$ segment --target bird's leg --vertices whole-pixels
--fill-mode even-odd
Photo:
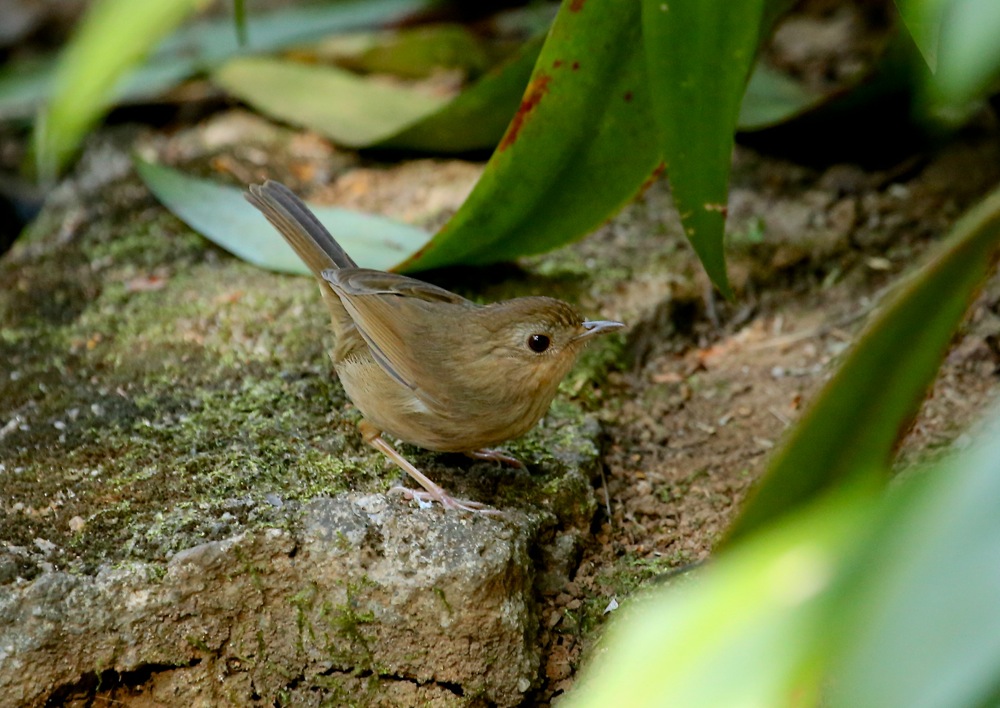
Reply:
[[[454,498],[447,494],[444,489],[435,483],[407,460],[387,442],[381,436],[381,432],[365,420],[361,420],[359,427],[365,442],[384,454],[417,482],[425,491],[412,490],[404,487],[395,487],[390,490],[400,492],[410,499],[417,499],[421,501],[437,500],[444,508],[491,514],[502,513],[478,502]]]
[[[517,458],[502,450],[489,448],[484,448],[476,450],[466,451],[464,454],[472,459],[490,461],[494,461],[519,469],[526,469],[526,465]]]

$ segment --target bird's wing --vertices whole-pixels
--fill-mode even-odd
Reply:
[[[429,302],[471,303],[467,299],[437,286],[403,275],[376,270],[357,268],[343,268],[324,271],[321,276],[341,295],[390,295],[410,297]]]
[[[449,322],[461,328],[462,315],[477,306],[470,301],[442,288],[401,275],[366,269],[337,269],[323,272],[323,277],[340,298],[375,359],[390,376],[409,389],[429,407],[440,408],[448,405],[448,373],[442,363],[441,336],[450,339]]]

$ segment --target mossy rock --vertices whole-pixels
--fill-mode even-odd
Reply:
[[[363,444],[357,432],[358,413],[346,398],[327,357],[332,340],[317,288],[309,279],[274,274],[252,267],[216,249],[163,209],[138,181],[127,155],[134,136],[95,139],[76,176],[61,185],[28,235],[0,263],[0,475],[4,490],[0,546],[0,694],[31,706],[133,685],[175,699],[209,689],[221,700],[329,698],[367,682],[370,701],[519,703],[537,681],[539,650],[535,647],[537,583],[558,584],[571,570],[596,509],[592,480],[599,469],[599,428],[572,378],[543,424],[509,448],[526,462],[529,470],[512,470],[404,447],[405,453],[454,494],[482,500],[504,510],[503,517],[470,516],[417,507],[384,492],[401,478],[397,470]],[[607,363],[600,352],[584,364],[593,371]]]

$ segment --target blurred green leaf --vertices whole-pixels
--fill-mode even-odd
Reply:
[[[853,565],[857,584],[844,604],[835,627],[840,651],[832,672],[833,706],[974,706],[997,705],[990,698],[1000,680],[1000,441],[1000,411],[994,410],[989,426],[971,449],[926,473],[909,478],[890,495],[888,509]]]
[[[359,148],[378,147],[422,150],[449,153],[492,148],[497,144],[517,107],[542,42],[541,36],[528,42],[517,52],[451,100],[430,96],[416,88],[385,84],[333,66],[310,66],[294,62],[260,58],[234,60],[213,73],[213,79],[231,93],[261,110],[282,120],[318,131],[342,145]]]
[[[74,152],[83,135],[95,125],[112,100],[112,91],[119,78],[130,68],[142,60],[156,44],[199,4],[199,0],[164,0],[152,3],[137,3],[131,0],[99,0],[89,9],[73,39],[64,51],[55,77],[53,100],[36,125],[34,144],[39,177],[51,182]]]
[[[729,177],[736,124],[746,83],[754,62],[765,5],[763,0],[748,0],[736,3],[707,3],[700,0],[642,0],[643,40],[659,134],[675,201],[687,235],[716,287],[727,297],[732,296],[726,272],[723,241]]]
[[[748,82],[740,108],[737,124],[737,128],[742,131],[753,131],[779,125],[824,103],[829,96],[810,92],[800,83],[759,61]]]
[[[245,4],[244,0],[233,0],[233,23],[235,27],[237,42],[241,47],[247,45],[247,25]]]
[[[57,135],[52,127],[35,137],[37,141],[58,141],[58,152],[45,151],[43,168],[49,173],[61,167],[87,129],[95,123],[111,103],[121,100],[148,100],[192,74],[246,51],[269,51],[334,32],[352,30],[390,21],[406,13],[425,7],[430,0],[354,0],[323,6],[284,9],[251,17],[248,25],[249,45],[241,48],[234,36],[231,18],[201,21],[181,29],[162,42],[143,67],[126,74],[170,27],[157,19],[174,4],[189,8],[197,5],[199,0],[170,0],[159,3],[131,3],[126,0],[100,0],[87,16],[101,13],[97,20],[87,19],[59,64],[46,61],[10,67],[0,78],[0,117],[27,117],[52,93],[58,65],[63,75],[49,111],[57,117]],[[121,15],[113,3],[121,3],[127,11]],[[175,26],[181,20],[173,14],[171,20]],[[111,23],[102,19],[104,13],[111,15]],[[100,8],[110,2],[111,10]]]
[[[431,0],[341,0],[334,3],[300,7],[287,7],[269,12],[250,14],[247,24],[247,45],[241,47],[233,35],[231,19],[204,20],[183,28],[165,40],[147,65],[165,74],[169,71],[179,79],[220,64],[239,54],[271,52],[294,44],[308,42],[335,32],[348,32],[394,22],[407,14],[427,7]],[[127,87],[127,91],[139,91],[144,78],[140,70]]]
[[[455,153],[494,148],[502,137],[519,103],[545,38],[538,37],[529,41],[510,58],[493,69],[439,110],[403,129],[397,134],[377,143],[374,147],[401,148],[446,153]]]
[[[441,108],[447,101],[407,86],[387,85],[360,77],[349,71],[330,66],[312,66],[295,62],[264,58],[245,58],[232,61],[213,72],[212,79],[232,94],[249,103],[262,112],[290,123],[311,128],[348,147],[364,147],[393,136],[406,127]]]
[[[461,25],[440,24],[414,27],[375,37],[372,43],[350,62],[348,68],[365,72],[385,73],[408,78],[423,78],[442,68],[463,70],[468,76],[475,77],[485,72],[490,67],[491,59],[482,41],[473,33]]]
[[[989,196],[956,224],[950,237],[933,259],[905,282],[875,316],[773,459],[761,481],[729,532],[729,544],[828,489],[859,477],[881,477],[901,434],[916,413],[968,305],[990,269],[1000,241],[1000,189]]]
[[[682,585],[657,589],[623,603],[603,642],[567,699],[570,706],[775,706],[888,707],[994,706],[1000,662],[1000,433],[1000,410],[970,449],[930,469],[911,474],[880,496],[850,485],[813,500],[771,526],[740,541]]]
[[[939,24],[938,12],[942,4],[942,0],[896,0],[895,4],[902,20],[920,53],[933,73],[936,69],[938,60]]]
[[[0,120],[27,119],[34,116],[38,108],[47,96],[51,86],[56,64],[53,58],[32,58],[26,60],[5,63],[0,69]]]
[[[221,247],[246,261],[267,269],[288,273],[307,274],[307,268],[270,224],[244,198],[241,190],[185,175],[171,168],[137,159],[136,164],[139,174],[150,189],[165,206],[191,227]],[[311,206],[318,217],[360,266],[385,270],[422,246],[430,235],[417,228],[391,220],[333,207]]]
[[[756,536],[724,555],[680,586],[651,590],[649,598],[636,598],[622,605],[614,619],[601,648],[564,702],[571,708],[617,706],[640,708],[655,706],[705,707],[815,705],[821,678],[817,665],[838,597],[835,586],[841,567],[869,525],[875,505],[870,495],[842,493],[812,505],[765,533]]]
[[[929,95],[933,103],[957,106],[983,96],[1000,76],[1000,43],[996,39],[1000,29],[1000,4],[992,0],[896,0],[896,4],[907,29],[931,70],[928,83]]]
[[[426,269],[458,262],[487,263],[542,252],[583,236],[621,208],[636,192],[659,163],[643,58],[636,47],[641,43],[638,5],[607,0],[590,0],[586,3],[564,2],[552,26],[518,110],[470,197],[427,247],[399,267],[408,270]]]
[[[941,7],[937,66],[932,83],[932,91],[937,99],[944,102],[957,104],[982,97],[1000,75],[1000,3],[995,0],[946,0]]]

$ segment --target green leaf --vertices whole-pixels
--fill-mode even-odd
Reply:
[[[867,529],[876,506],[870,496],[842,493],[813,505],[775,528],[749,539],[678,587],[657,588],[653,597],[632,599],[620,608],[598,652],[564,702],[571,708],[679,706],[686,708],[715,708],[719,706],[765,706],[814,705],[821,679],[815,664],[835,615],[838,574]]]
[[[658,150],[650,150],[656,139],[639,28],[639,7],[606,0],[591,0],[586,3],[564,2],[541,53],[519,110],[468,200],[425,249],[399,267],[406,270],[419,270],[461,262],[482,264],[542,252],[583,236],[622,207],[632,197],[661,161]],[[486,127],[491,103],[470,92],[445,109],[397,137],[385,140],[385,146],[443,150],[455,123]],[[786,103],[778,109],[766,108],[759,100],[752,121],[778,121],[782,112],[803,110],[800,94],[793,97],[785,84],[782,88]],[[507,115],[495,109],[482,141],[457,141],[455,149],[483,141]],[[520,82],[504,75],[506,95]],[[463,116],[461,101],[476,102],[468,117]],[[776,15],[787,2],[771,2],[767,9]],[[525,70],[530,59],[524,52],[519,59]],[[738,106],[742,82],[731,99]],[[725,140],[731,146],[732,125]],[[728,171],[729,151],[727,147],[725,175]],[[721,201],[725,203],[725,179]]]
[[[64,52],[56,75],[53,100],[37,124],[34,146],[39,176],[44,180],[51,181],[74,152],[83,135],[96,124],[110,103],[114,86],[125,71],[142,60],[157,43],[197,6],[199,0],[164,0],[152,3],[138,3],[131,0],[98,0],[87,12],[77,33]]]
[[[929,97],[936,103],[957,106],[983,96],[1000,75],[1000,44],[995,40],[1000,30],[1000,4],[992,0],[897,0],[896,5],[905,24],[931,71],[928,80]]]
[[[939,101],[956,104],[983,97],[1000,75],[1000,3],[995,0],[948,0],[941,9],[939,31],[938,62],[931,86],[933,94]]]
[[[233,0],[233,22],[235,29],[237,42],[241,47],[247,45],[247,31],[246,10],[244,0]]]
[[[781,124],[812,109],[828,100],[828,95],[810,92],[800,83],[759,61],[748,82],[740,108],[737,124],[737,128],[742,131],[755,131]]]
[[[949,0],[896,0],[897,9],[904,24],[915,44],[931,71],[936,71],[938,61],[939,27],[941,10]]]
[[[827,490],[857,477],[880,477],[903,430],[916,413],[968,305],[989,271],[1000,240],[1000,189],[960,220],[936,257],[904,283],[870,323],[773,459],[758,487],[729,532],[728,543],[741,537]]]
[[[213,73],[213,79],[229,92],[268,114],[290,123],[314,130],[345,146],[413,149],[437,152],[462,152],[495,147],[517,107],[542,42],[540,37],[528,42],[508,60],[500,64],[452,100],[430,96],[414,88],[383,84],[333,66],[309,66],[287,61],[260,58],[234,60]],[[315,96],[324,96],[326,100],[316,101]]]
[[[458,263],[488,263],[546,251],[580,237],[595,228],[629,201],[660,162],[649,101],[644,59],[636,48],[640,42],[638,5],[607,0],[589,0],[585,2],[564,2],[551,28],[517,112],[471,195],[428,246],[399,267],[411,271]]]
[[[20,61],[8,62],[0,68],[0,120],[24,120],[33,117],[50,89],[56,65],[53,58],[32,58]]]
[[[469,151],[494,148],[502,137],[519,104],[542,45],[544,37],[538,37],[529,41],[508,60],[493,69],[439,110],[403,129],[397,134],[378,143],[373,147],[402,148],[444,153]]]
[[[460,69],[468,76],[478,76],[489,68],[491,61],[487,47],[482,39],[470,30],[460,25],[448,24],[437,24],[402,29],[373,37],[371,43],[355,56],[341,62],[342,66],[364,73],[383,73],[413,79],[424,78],[443,68]]]
[[[76,37],[58,63],[42,62],[15,65],[0,77],[0,117],[28,117],[55,90],[45,126],[39,125],[36,137],[40,174],[53,175],[73,153],[80,139],[112,103],[123,100],[148,100],[197,71],[215,65],[243,51],[266,51],[313,39],[326,33],[356,29],[387,21],[427,5],[429,0],[356,0],[325,6],[290,8],[251,17],[248,26],[249,46],[240,47],[234,35],[231,18],[201,21],[185,27],[164,40],[142,68],[129,72],[169,29],[199,0],[170,0],[154,3],[139,3],[126,0],[103,0],[93,6]],[[61,78],[52,78],[57,70]]]
[[[704,2],[700,0],[642,0],[643,41],[648,64],[653,103],[674,198],[687,235],[716,287],[727,297],[732,296],[726,272],[723,241],[729,177],[735,129],[741,100],[754,60],[765,6],[763,0],[747,0],[735,3]]]
[[[262,112],[290,123],[311,128],[348,147],[363,147],[386,139],[442,107],[447,101],[409,87],[388,85],[367,80],[345,70],[329,66],[311,66],[294,62],[263,58],[245,58],[232,61],[212,73],[212,79],[232,94],[249,103]]]
[[[828,706],[960,706],[995,705],[1000,657],[1000,486],[1000,411],[994,410],[990,424],[971,449],[932,470],[911,478],[889,496],[890,507],[854,565],[858,582],[839,615],[837,637],[840,649],[830,683],[834,699]]]
[[[308,269],[271,225],[243,197],[242,190],[191,177],[167,167],[137,159],[136,167],[143,180],[160,201],[183,221],[218,245],[244,260],[264,268],[286,273],[307,274]],[[417,228],[391,220],[333,207],[311,206],[319,219],[362,267],[385,270],[425,244],[430,235]]]
[[[166,39],[151,58],[147,68],[159,75],[172,75],[182,78],[218,65],[240,54],[271,52],[292,45],[311,41],[335,32],[348,32],[393,22],[409,13],[427,7],[430,0],[341,0],[331,4],[284,8],[270,12],[249,15],[247,25],[247,45],[240,45],[233,32],[232,21],[228,19],[200,21],[183,28]],[[125,89],[130,93],[143,91],[143,82],[147,80],[140,69]]]
[[[603,642],[567,699],[569,706],[730,706],[971,706],[995,704],[1000,648],[1000,504],[1000,411],[994,411],[991,422],[968,450],[933,468],[909,476],[882,495],[872,495],[867,480],[828,493],[727,549],[692,578],[623,602]]]

